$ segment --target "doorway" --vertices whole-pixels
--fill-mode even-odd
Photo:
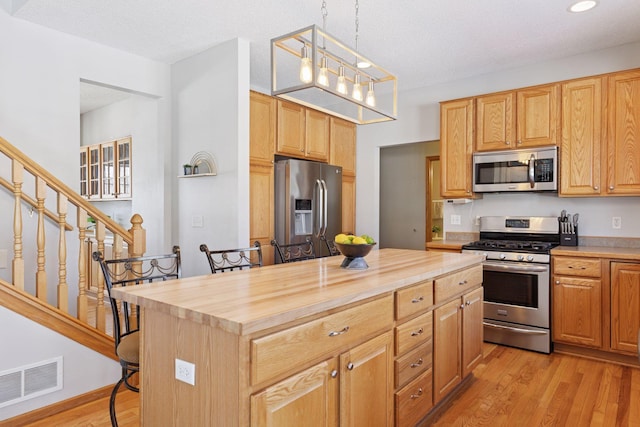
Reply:
[[[440,192],[440,156],[427,156],[425,159],[425,169],[426,207],[426,242],[439,240],[443,240],[443,201]]]

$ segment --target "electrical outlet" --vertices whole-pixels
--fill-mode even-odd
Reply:
[[[191,385],[195,385],[195,364],[178,359],[175,359],[175,377],[176,379]]]
[[[615,229],[621,229],[621,217],[612,217],[612,228]]]
[[[193,215],[192,218],[192,227],[195,228],[202,228],[203,226],[203,216],[201,215]]]
[[[454,225],[460,225],[461,223],[461,217],[460,215],[452,214],[451,217],[451,224]]]

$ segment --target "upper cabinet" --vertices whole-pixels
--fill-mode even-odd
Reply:
[[[276,154],[327,162],[329,157],[329,116],[314,110],[308,109],[298,104],[277,99],[277,135]]]
[[[80,194],[88,199],[97,200],[120,199],[130,199],[132,195],[132,177],[131,136],[115,140],[89,146],[80,146]]]
[[[472,196],[472,182],[471,167],[474,129],[473,125],[474,113],[474,101],[471,97],[467,99],[445,102],[441,103],[440,131],[441,137],[440,145],[441,173],[441,195],[445,198],[467,198]]]
[[[476,151],[491,151],[554,145],[558,145],[559,113],[559,84],[552,84],[513,91],[477,97],[477,134],[475,147]]]
[[[356,152],[356,124],[334,117],[330,117],[330,159],[329,163],[343,168],[343,175],[355,176],[356,172],[355,162]]]
[[[598,196],[601,192],[601,143],[603,136],[603,77],[593,77],[566,82],[562,86],[562,135],[560,163],[560,194],[564,196]]]
[[[608,129],[606,153],[607,157],[606,195],[640,195],[640,70],[631,71],[616,73],[609,76],[608,93]]]

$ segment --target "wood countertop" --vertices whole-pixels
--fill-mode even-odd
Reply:
[[[580,257],[607,258],[636,261],[640,261],[640,248],[611,247],[601,246],[559,246],[551,250],[551,255],[577,256]]]
[[[482,257],[477,255],[394,249],[373,250],[365,259],[370,267],[366,270],[348,270],[340,267],[344,258],[340,256],[322,258],[293,263],[261,267],[248,270],[192,277],[164,282],[141,285],[134,287],[113,289],[113,296],[152,310],[161,311],[177,317],[203,324],[208,324],[238,335],[248,335],[370,298],[392,292],[399,288],[482,263]]]
[[[471,241],[452,240],[448,239],[449,240],[439,240],[427,242],[425,246],[428,249],[434,249],[453,250],[460,251],[463,246]]]

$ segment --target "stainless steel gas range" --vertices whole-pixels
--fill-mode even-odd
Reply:
[[[491,342],[547,353],[552,352],[551,333],[550,267],[550,250],[560,244],[558,219],[554,217],[488,216],[480,218],[480,240],[462,246],[462,252],[484,255],[483,272],[484,300],[484,341]]]

